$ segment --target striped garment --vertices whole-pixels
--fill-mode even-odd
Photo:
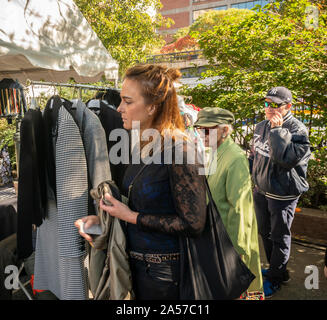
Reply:
[[[86,255],[84,241],[79,234],[77,229],[74,225],[74,221],[88,214],[87,210],[88,206],[88,193],[87,164],[84,147],[79,128],[68,111],[63,106],[59,108],[58,121],[58,135],[55,148],[56,178],[57,198],[57,207],[53,200],[48,199],[47,217],[37,231],[37,239],[35,257],[35,274],[34,285],[35,289],[42,290],[49,290],[62,300],[83,300],[87,299],[88,288],[87,287],[87,271],[84,266],[84,260]]]

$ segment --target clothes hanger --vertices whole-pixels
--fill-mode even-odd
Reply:
[[[92,110],[99,110],[100,108],[100,100],[96,99],[91,99],[93,100],[89,100],[87,104],[87,107]]]
[[[50,99],[50,104],[49,108],[52,109],[53,109],[53,105],[54,101],[53,97],[57,95],[57,90],[56,86],[53,86],[53,95]]]
[[[31,88],[32,90],[32,95],[33,95],[31,99],[30,109],[34,110],[38,110],[39,108],[37,101],[35,97],[34,88],[34,86],[33,83]]]

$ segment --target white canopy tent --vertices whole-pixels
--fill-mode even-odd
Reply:
[[[0,0],[0,80],[4,78],[10,78],[24,84],[29,80],[59,83],[67,82],[71,78],[80,83],[100,81],[103,76],[108,80],[118,81],[118,65],[106,49],[72,0]],[[17,131],[14,138],[16,147],[17,173],[19,166],[19,118],[16,124]],[[20,287],[31,301],[32,298],[19,280],[19,274],[25,264],[21,264],[17,279]]]
[[[27,79],[38,81],[65,82],[71,78],[80,83],[99,81],[104,75],[106,79],[118,81],[118,64],[103,45],[75,4],[72,0],[1,0],[0,19],[0,78],[11,78],[25,84]]]

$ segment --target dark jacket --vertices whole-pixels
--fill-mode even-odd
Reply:
[[[40,226],[45,215],[46,201],[46,188],[45,165],[45,150],[46,146],[45,135],[45,130],[41,112],[38,110],[29,109],[22,120],[20,131],[20,151],[19,174],[17,209],[18,216],[17,227],[17,247],[19,258],[26,258],[33,252],[32,235],[32,224]]]
[[[107,146],[109,154],[114,145],[120,143],[122,139],[118,139],[118,141],[113,141],[109,140],[109,136],[114,129],[120,129],[124,130],[123,126],[123,122],[120,113],[106,105],[105,103],[101,102],[100,105],[100,109],[99,118],[104,129],[106,134]],[[110,172],[111,170],[112,179],[116,184],[120,191],[122,187],[122,183],[124,175],[127,165],[123,163],[113,163],[109,155]],[[118,152],[118,156],[122,156],[120,152]]]
[[[308,163],[311,154],[310,149],[310,144],[306,127],[289,112],[284,118],[284,122],[282,126],[271,129],[270,121],[266,120],[261,122],[256,126],[254,134],[252,151],[249,159],[252,172],[253,181],[259,192],[264,193],[267,197],[279,200],[290,200],[295,199],[309,188],[306,178]]]

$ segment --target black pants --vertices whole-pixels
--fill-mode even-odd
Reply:
[[[159,263],[151,263],[131,258],[130,261],[133,283],[133,287],[136,298],[136,300],[179,300],[180,265],[179,261],[167,261]]]
[[[262,238],[267,259],[270,265],[267,275],[268,279],[275,283],[281,283],[283,278],[283,274],[286,270],[286,267],[289,259],[291,246],[291,227],[298,199],[284,201],[268,198],[264,195],[260,193],[255,189],[253,195],[255,209],[258,225],[258,231]]]

